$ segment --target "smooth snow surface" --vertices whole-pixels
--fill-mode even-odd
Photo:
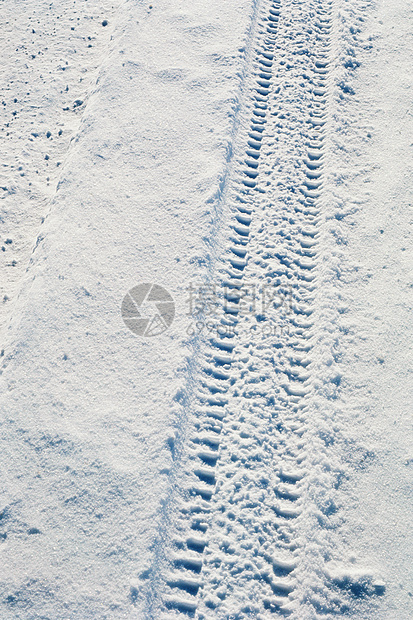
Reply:
[[[412,366],[413,251],[412,246],[412,5],[398,0],[266,0],[170,2],[4,0],[1,5],[2,38],[1,300],[0,309],[1,389],[0,620],[90,620],[101,619],[174,620],[312,619],[407,620],[413,617]]]

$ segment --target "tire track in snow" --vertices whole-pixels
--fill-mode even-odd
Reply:
[[[248,194],[256,225],[250,244],[250,259],[244,278],[245,282],[262,282],[278,291],[278,303],[265,322],[282,323],[284,329],[274,337],[253,341],[250,336],[257,327],[255,317],[244,317],[232,372],[240,378],[232,390],[225,433],[225,444],[219,464],[222,474],[215,498],[216,508],[209,531],[202,575],[204,584],[198,608],[200,618],[245,617],[266,617],[270,614],[287,615],[294,610],[296,574],[301,555],[300,520],[306,508],[305,491],[306,458],[305,437],[312,388],[311,359],[315,327],[312,321],[314,292],[316,288],[317,244],[320,216],[318,204],[322,182],[324,128],[326,117],[330,17],[327,3],[300,8],[295,18],[289,20],[290,11],[284,3],[284,31],[292,43],[286,44],[284,36],[278,43],[275,55],[279,60],[267,136],[275,135],[274,150],[265,148],[262,159],[262,184],[267,176],[266,197],[260,201]],[[303,87],[299,80],[302,68],[308,69],[308,84]],[[300,27],[311,17],[312,39]],[[286,149],[286,158],[280,162],[277,151]],[[284,84],[284,93],[278,92],[277,84]],[[291,64],[285,52],[292,49]],[[280,109],[275,117],[276,103]],[[292,98],[296,105],[288,106]]]
[[[207,620],[287,615],[294,611],[297,565],[301,557],[300,521],[305,504],[306,449],[303,439],[307,430],[308,403],[312,390],[311,357],[315,327],[311,319],[316,282],[317,244],[320,216],[318,202],[322,186],[324,127],[326,120],[331,2],[314,2],[304,6],[275,0],[265,3],[258,22],[256,69],[251,91],[253,105],[244,154],[239,159],[231,192],[232,218],[227,249],[218,270],[223,295],[219,334],[204,346],[195,378],[198,388],[191,406],[194,412],[191,432],[187,434],[169,517],[168,531],[164,533],[165,565],[156,567],[162,574],[156,587],[162,590],[160,605],[152,591],[152,615],[156,607],[157,617],[173,617],[183,614]],[[265,285],[277,291],[277,300],[270,304],[267,317],[242,315],[243,288]],[[277,335],[259,339],[251,338],[261,322],[282,327]],[[279,24],[281,11],[283,23],[281,39]]]

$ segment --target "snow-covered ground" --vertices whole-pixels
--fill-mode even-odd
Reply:
[[[0,618],[5,620],[170,619],[190,617],[203,620],[355,618],[359,620],[408,620],[413,617],[412,542],[412,308],[413,304],[412,197],[412,5],[400,0],[249,0],[220,2],[63,0],[59,2],[8,0],[2,1],[1,244],[1,391]]]

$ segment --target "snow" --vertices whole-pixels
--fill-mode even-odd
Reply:
[[[172,2],[17,2],[3,2],[3,76],[1,260],[1,392],[0,617],[6,619],[120,618],[224,620],[286,616],[297,620],[338,617],[404,619],[412,617],[412,505],[412,266],[410,9],[402,2],[260,0]],[[144,317],[145,335],[127,323]]]

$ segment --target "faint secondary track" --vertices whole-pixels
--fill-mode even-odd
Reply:
[[[322,0],[303,3],[269,0],[260,7],[255,36],[254,74],[250,79],[250,117],[237,158],[229,194],[231,213],[226,250],[215,270],[222,301],[215,335],[202,344],[197,366],[190,380],[193,387],[184,405],[190,410],[174,477],[164,527],[157,545],[163,547],[154,564],[148,599],[148,618],[171,618],[185,615],[204,620],[255,618],[289,615],[297,611],[296,578],[302,552],[300,523],[305,506],[307,455],[305,443],[312,387],[312,349],[317,327],[312,321],[314,295],[317,285],[318,240],[320,220],[319,198],[322,191],[325,127],[327,116],[331,18],[331,2]],[[260,292],[265,308],[246,311],[246,289]]]
[[[119,0],[108,6],[100,0],[91,0],[86,4],[80,0],[56,3],[41,0],[36,3],[23,3],[17,12],[15,3],[2,3],[2,30],[4,37],[2,72],[2,109],[0,151],[2,162],[0,173],[0,349],[7,348],[10,323],[17,310],[19,294],[35,248],[45,235],[45,223],[58,188],[59,178],[73,149],[90,96],[96,88],[96,78],[112,47],[111,36],[114,31],[118,12],[123,3]]]

